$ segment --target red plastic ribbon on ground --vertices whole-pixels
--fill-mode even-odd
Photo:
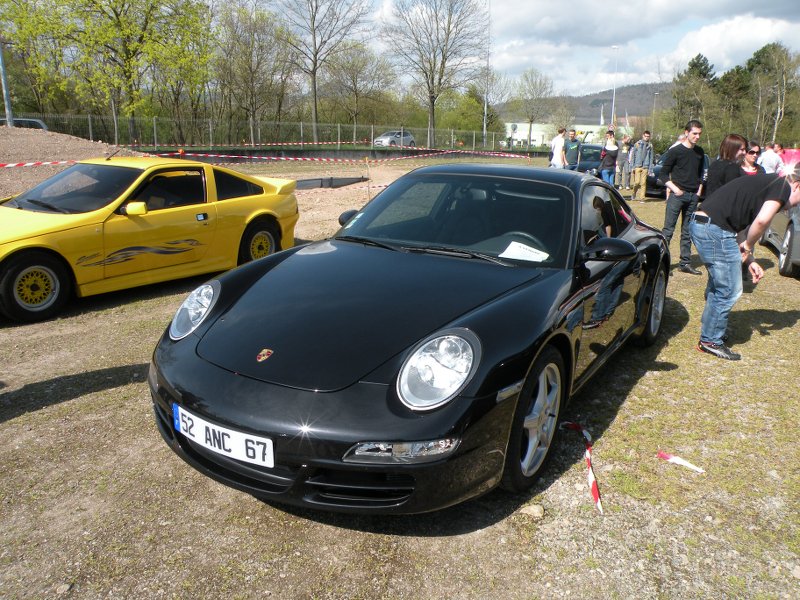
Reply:
[[[579,424],[572,422],[562,422],[560,427],[581,433],[584,438],[585,448],[585,458],[587,465],[587,481],[594,504],[601,514],[603,514],[603,510],[600,495],[599,488],[593,472],[592,463],[592,439],[590,433]]]

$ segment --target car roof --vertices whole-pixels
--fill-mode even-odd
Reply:
[[[438,174],[475,175],[489,177],[504,177],[546,182],[570,187],[578,184],[589,175],[565,169],[558,169],[502,164],[464,163],[459,164],[446,164],[421,167],[408,173],[416,175]]]
[[[89,164],[110,165],[145,170],[154,167],[193,167],[202,166],[206,164],[198,161],[189,160],[174,158],[150,157],[109,157],[111,158],[97,157],[99,158],[89,159],[79,161],[80,164]]]

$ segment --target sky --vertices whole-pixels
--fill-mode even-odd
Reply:
[[[771,42],[781,42],[794,52],[800,52],[800,2],[796,0],[713,0],[634,0],[603,2],[592,0],[486,0],[490,7],[491,59],[493,69],[515,79],[527,68],[534,67],[552,79],[556,93],[579,96],[626,85],[670,81],[678,71],[685,70],[689,60],[700,53],[707,57],[718,75],[737,65],[743,65],[756,50]]]

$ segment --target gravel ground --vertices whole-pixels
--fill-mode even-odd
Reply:
[[[0,324],[0,598],[385,598],[389,599],[450,598],[796,598],[800,580],[800,455],[794,438],[800,412],[795,354],[800,344],[798,281],[779,278],[769,252],[758,251],[768,274],[757,291],[748,290],[734,313],[734,346],[746,355],[742,363],[727,363],[694,352],[705,278],[675,273],[670,283],[663,335],[652,349],[625,348],[567,408],[566,418],[584,424],[595,438],[594,461],[606,514],[598,513],[587,490],[582,438],[572,432],[562,436],[544,476],[529,494],[511,495],[499,491],[433,515],[387,518],[322,514],[266,504],[209,480],[185,465],[166,448],[154,427],[145,377],[151,351],[179,302],[198,280],[159,285],[75,301],[59,320],[29,325]],[[336,215],[365,201],[374,190],[409,168],[410,163],[379,167],[317,168],[316,176],[369,174],[370,185],[297,193],[301,209],[298,239],[318,239],[336,230]],[[50,133],[1,128],[0,163],[71,160],[107,154],[109,146]],[[0,168],[0,197],[23,190],[62,167]],[[706,468],[704,475],[655,459],[658,449],[669,450]],[[663,202],[636,203],[637,213],[656,224],[663,216]]]

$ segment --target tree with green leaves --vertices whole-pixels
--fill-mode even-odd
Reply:
[[[745,65],[751,76],[751,89],[756,109],[754,128],[754,135],[765,137],[765,141],[777,139],[779,128],[785,116],[787,108],[787,101],[792,91],[798,88],[798,69],[800,62],[797,56],[792,54],[784,44],[776,42],[766,45],[754,53]]]
[[[704,122],[708,120],[706,116],[706,105],[712,98],[716,81],[716,77],[713,66],[704,55],[698,54],[688,62],[687,70],[678,73],[674,79],[673,95],[675,100],[674,114],[676,127],[682,127],[689,119],[699,119]]]

